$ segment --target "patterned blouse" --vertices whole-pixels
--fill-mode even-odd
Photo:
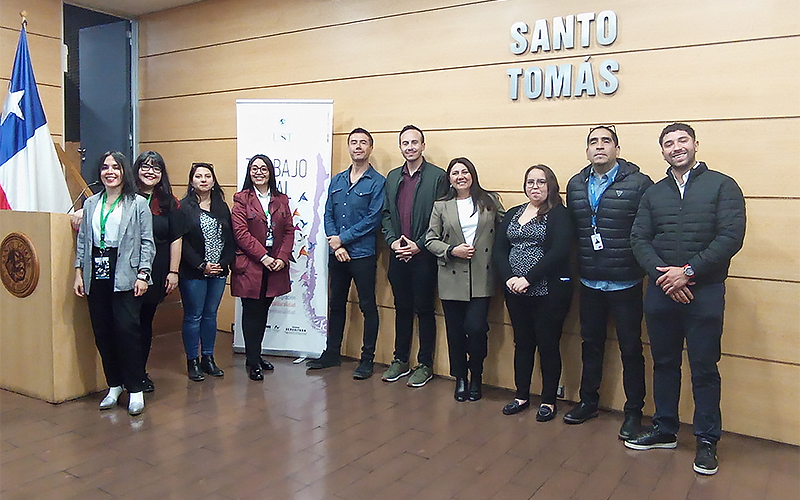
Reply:
[[[522,206],[515,212],[507,230],[507,234],[511,247],[509,255],[509,262],[514,276],[524,276],[544,257],[544,242],[546,233],[547,213],[539,218],[534,218],[522,226],[517,222],[527,206]],[[544,277],[535,283],[531,283],[524,295],[531,296],[544,296],[548,294],[547,279]]]
[[[204,237],[205,245],[205,260],[210,263],[219,263],[222,253],[224,245],[222,234],[222,226],[220,222],[207,211],[201,209],[200,214],[200,226]]]

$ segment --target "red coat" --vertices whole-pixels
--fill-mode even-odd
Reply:
[[[238,192],[234,195],[231,213],[232,228],[237,246],[231,276],[231,292],[233,296],[258,299],[260,294],[263,272],[269,272],[260,261],[267,252],[265,245],[267,231],[266,218],[261,205],[253,189]],[[266,296],[274,297],[286,294],[291,290],[289,272],[289,263],[294,261],[292,254],[294,239],[294,227],[292,215],[286,194],[271,197],[269,205],[274,241],[269,256],[283,261],[287,264],[282,270],[269,274]]]

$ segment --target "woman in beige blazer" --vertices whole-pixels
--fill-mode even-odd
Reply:
[[[469,159],[461,157],[452,160],[446,170],[450,188],[444,197],[434,203],[426,239],[426,247],[438,260],[438,286],[445,317],[451,373],[456,379],[454,398],[458,401],[481,399],[483,361],[487,353],[488,311],[490,298],[494,292],[494,273],[492,255],[496,228],[505,213],[497,193],[485,191],[480,185],[476,168]]]

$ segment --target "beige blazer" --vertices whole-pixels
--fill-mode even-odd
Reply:
[[[496,208],[490,211],[480,210],[477,230],[474,244],[475,252],[472,259],[462,259],[448,255],[449,249],[465,242],[459,219],[456,200],[436,201],[433,207],[425,243],[426,247],[438,260],[438,286],[440,298],[444,300],[468,301],[473,297],[488,297],[494,295],[494,279],[495,273],[492,262],[492,255],[496,229],[502,219],[505,211],[497,195],[492,195]]]

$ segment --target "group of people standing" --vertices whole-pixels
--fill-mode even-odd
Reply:
[[[655,184],[638,166],[620,157],[619,139],[613,125],[592,126],[587,137],[587,165],[567,182],[565,206],[555,173],[542,163],[526,169],[522,185],[528,202],[505,210],[498,194],[480,187],[476,166],[466,157],[454,158],[445,170],[426,161],[424,132],[411,124],[401,130],[398,143],[405,162],[382,177],[369,162],[374,143],[369,131],[357,127],[347,137],[351,166],[331,179],[323,217],[329,250],[329,315],[327,345],[321,356],[306,363],[310,370],[340,366],[349,288],[354,281],[364,322],[361,358],[352,376],[359,381],[373,376],[379,317],[376,300],[377,236],[380,229],[391,252],[387,271],[396,307],[394,357],[381,379],[392,383],[408,376],[407,386],[420,388],[432,379],[436,329],[434,302],[437,288],[445,318],[450,366],[456,401],[481,400],[483,364],[487,355],[489,302],[501,283],[514,334],[514,399],[501,412],[511,416],[528,408],[535,355],[539,351],[542,391],[536,421],[554,420],[561,369],[560,338],[574,293],[571,251],[577,246],[582,354],[580,402],[562,417],[567,424],[581,424],[597,416],[608,320],[613,319],[622,359],[626,414],[618,435],[631,450],[676,447],[682,352],[685,338],[691,367],[697,442],[694,470],[704,475],[717,472],[716,444],[721,435],[719,360],[726,277],[730,261],[744,243],[745,213],[743,194],[734,180],[695,160],[699,143],[691,126],[677,122],[664,128],[658,141],[668,168],[666,177]],[[259,354],[272,299],[289,292],[294,228],[287,196],[278,191],[273,164],[264,154],[251,157],[241,191],[235,194],[230,211],[210,163],[193,163],[186,196],[179,202],[172,194],[162,157],[148,150],[129,168],[123,154],[105,153],[98,172],[105,189],[88,199],[74,223],[79,226],[74,293],[88,296],[90,316],[110,389],[99,408],[113,408],[124,388],[130,393],[128,411],[136,415],[144,409],[143,392],[154,389],[145,369],[156,305],[178,285],[184,306],[183,334],[189,379],[200,381],[205,375],[224,376],[213,359],[217,311],[229,272],[233,296],[241,297],[247,372],[253,381],[274,367]],[[654,426],[641,427],[645,385],[641,324],[646,317],[654,365]],[[415,315],[418,323],[419,349],[415,366],[410,359]]]
[[[340,366],[347,296],[354,280],[364,321],[362,355],[353,377],[360,380],[371,376],[379,321],[375,298],[376,240],[379,228],[391,250],[388,271],[395,307],[395,346],[393,360],[381,379],[391,383],[407,376],[409,387],[422,387],[432,378],[435,337],[434,293],[437,287],[445,318],[451,376],[455,377],[455,400],[481,400],[483,363],[487,354],[488,312],[496,281],[503,285],[506,306],[513,327],[515,396],[501,411],[511,416],[528,408],[535,353],[539,352],[543,391],[535,419],[545,423],[557,415],[557,394],[561,372],[560,336],[574,294],[571,251],[577,247],[582,363],[580,402],[562,417],[566,424],[582,424],[598,415],[608,321],[613,319],[623,365],[623,385],[627,399],[619,435],[629,449],[676,448],[682,353],[685,339],[689,357],[695,406],[694,424],[697,444],[693,470],[706,476],[717,472],[716,444],[721,435],[719,362],[726,278],[731,259],[744,244],[745,210],[743,194],[734,180],[695,160],[699,143],[691,126],[676,122],[664,128],[658,141],[668,166],[666,177],[656,184],[633,163],[620,157],[619,139],[614,125],[592,126],[587,137],[586,154],[590,163],[568,181],[564,205],[555,173],[546,165],[533,165],[525,173],[522,186],[528,202],[505,210],[498,195],[481,187],[475,165],[467,158],[453,158],[445,171],[424,160],[425,133],[411,124],[401,130],[398,143],[406,162],[383,177],[368,163],[374,140],[368,131],[357,127],[347,137],[352,166],[332,178],[325,210],[325,226],[330,248],[330,318],[327,345],[321,357],[307,362],[309,370]],[[654,363],[653,391],[656,408],[652,427],[641,426],[645,394],[645,372],[641,326],[645,315]],[[414,315],[418,320],[419,350],[414,368],[410,361]]]
[[[229,209],[211,163],[192,163],[186,196],[179,201],[173,194],[164,160],[156,151],[146,151],[138,157],[131,168],[125,155],[111,150],[103,155],[97,172],[104,189],[87,199],[71,220],[78,231],[74,291],[78,296],[87,297],[91,322],[109,390],[99,405],[102,411],[116,406],[124,388],[129,393],[128,412],[136,416],[144,410],[144,393],[156,389],[146,370],[152,339],[152,325],[157,306],[170,293],[179,287],[184,312],[182,335],[187,361],[188,379],[201,382],[206,376],[223,377],[225,373],[215,363],[214,354],[217,326],[217,312],[230,274],[232,294],[242,297],[246,363],[250,379],[263,380],[263,371],[275,367],[260,356],[268,309],[274,297],[290,291],[289,268],[294,237],[294,227],[286,196],[277,190],[272,162],[264,155],[253,156],[241,191],[233,197],[233,210]]]

